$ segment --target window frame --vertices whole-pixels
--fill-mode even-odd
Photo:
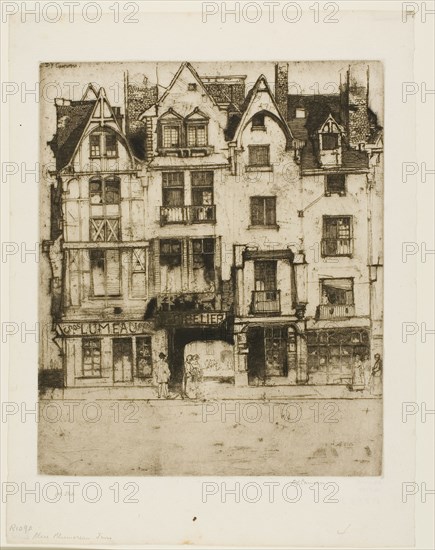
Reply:
[[[104,299],[114,299],[122,297],[122,268],[121,250],[118,248],[96,248],[89,248],[89,262],[90,282],[91,298],[99,300]],[[118,255],[117,264],[118,262],[118,290],[116,294],[108,294],[108,289],[107,254],[109,251],[113,252],[114,250]],[[104,260],[104,270],[103,274],[104,282],[104,294],[95,294],[95,289],[92,262],[93,262],[92,255],[96,253],[103,254]]]
[[[248,146],[248,157],[249,155],[248,167],[252,169],[259,168],[270,168],[271,164],[270,163],[270,144],[252,144]],[[255,154],[254,153],[256,150],[257,152],[260,150],[267,151],[267,162],[253,162]]]
[[[352,257],[353,251],[353,215],[324,215],[322,219],[322,236],[321,257]],[[349,236],[345,237],[341,237],[337,234],[334,238],[325,236],[327,235],[325,230],[328,226],[328,222],[333,220],[348,220]],[[334,239],[337,243],[341,240],[348,240],[348,252],[342,253],[338,253],[337,250],[335,254],[326,253],[324,243],[327,241],[334,241]],[[338,222],[337,225],[338,228]]]
[[[327,277],[329,278],[323,277],[325,278],[319,278],[319,283],[320,299],[319,304],[327,306],[355,306],[354,277]],[[352,296],[352,301],[349,303],[344,302],[344,303],[339,302],[335,303],[329,302],[331,303],[325,304],[323,303],[324,283],[330,281],[330,282],[337,281],[350,281],[351,285],[351,289],[350,289]]]
[[[115,130],[106,126],[95,128],[89,135],[89,159],[97,159],[106,158],[113,159],[119,157],[118,136]],[[106,136],[109,135],[114,139],[114,147],[109,150],[114,150],[114,154],[107,154],[108,149],[107,146],[107,141]],[[92,149],[97,145],[92,145],[92,139],[98,136],[98,154],[93,153]]]
[[[185,180],[183,171],[166,171],[162,173],[162,206],[166,208],[179,208],[185,206]],[[168,201],[168,196],[172,190],[181,190],[181,204],[177,205],[172,205],[166,204]],[[176,175],[180,181],[168,181]]]
[[[183,250],[183,242],[181,239],[170,238],[166,239],[161,239],[159,243],[159,265],[160,267],[164,266],[173,268],[178,267],[182,268]],[[162,248],[165,244],[170,246],[172,251],[175,244],[179,245],[179,253],[170,252],[163,254],[162,252]],[[171,265],[171,262],[167,258],[179,258],[179,263]],[[166,262],[162,264],[162,256],[166,257]]]
[[[340,196],[346,196],[347,192],[347,179],[346,174],[337,172],[329,174],[325,174],[325,196],[331,196],[332,194],[336,194]],[[343,184],[342,189],[328,187],[331,185],[328,181],[328,180],[331,176],[334,177],[340,176],[343,177]]]
[[[279,227],[277,224],[277,196],[261,196],[258,195],[250,197],[250,228],[273,228],[275,229]],[[254,223],[253,212],[253,205],[254,201],[259,201],[260,199],[264,203],[262,204],[263,214],[263,223]],[[267,205],[268,200],[273,202],[273,223],[267,223],[268,214]]]
[[[82,355],[81,374],[80,378],[102,378],[102,353],[101,349],[102,345],[102,338],[98,338],[82,337]],[[85,371],[84,364],[85,366],[85,353],[87,350],[87,345],[93,343],[98,343],[99,358],[98,365],[98,369],[94,369],[94,358],[92,353],[91,356],[91,362],[92,364],[91,369],[86,369],[91,371],[91,373]],[[92,348],[95,350],[96,348]]]
[[[340,144],[339,133],[335,132],[322,132],[322,147],[321,147],[323,151],[335,151],[340,148]],[[331,138],[334,137],[335,142],[335,146],[333,147],[325,147],[325,138],[329,139]]]

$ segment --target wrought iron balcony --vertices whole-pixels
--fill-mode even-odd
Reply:
[[[253,314],[265,314],[263,315],[279,314],[281,310],[280,303],[280,290],[272,290],[270,291],[252,291],[252,297],[251,308]]]
[[[353,251],[353,243],[351,238],[335,238],[337,239],[324,238],[322,241],[322,256],[350,256]]]
[[[342,305],[344,304],[337,305],[330,304],[326,305],[319,305],[319,319],[325,320],[332,319],[344,319],[355,316],[355,307],[353,304],[349,305]]]
[[[186,224],[209,223],[216,223],[216,209],[215,205],[205,205],[195,206],[192,205],[188,206],[160,206],[160,225],[175,224]]]

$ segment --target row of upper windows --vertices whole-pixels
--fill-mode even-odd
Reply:
[[[105,179],[97,178],[92,178],[89,183],[89,194],[91,204],[119,204],[120,200],[120,178],[111,176]],[[162,180],[163,206],[182,206],[184,203],[184,172],[162,172]],[[196,171],[191,173],[192,197],[192,204],[205,205],[213,205],[214,173],[211,171]],[[334,194],[345,195],[346,191],[346,178],[344,174],[330,174],[326,176],[325,187],[325,192],[327,195]]]

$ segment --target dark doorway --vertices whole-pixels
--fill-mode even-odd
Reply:
[[[280,376],[287,377],[288,369],[287,351],[288,333],[288,327],[270,326],[268,327],[252,327],[248,329],[247,341],[248,345],[248,371],[249,383],[265,383],[267,377]]]
[[[184,350],[186,345],[194,341],[225,340],[222,336],[222,329],[216,328],[196,328],[181,328],[173,329],[168,331],[168,360],[171,373],[169,384],[170,388],[176,388],[181,386],[183,374],[184,356]]]

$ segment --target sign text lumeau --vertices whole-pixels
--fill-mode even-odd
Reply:
[[[57,325],[57,332],[64,336],[93,336],[132,335],[146,333],[150,331],[149,323],[138,321],[124,321],[106,322],[103,321],[99,322],[77,322],[61,323]]]

